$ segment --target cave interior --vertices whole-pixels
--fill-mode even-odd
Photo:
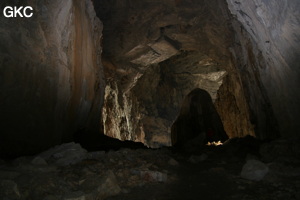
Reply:
[[[300,2],[296,0],[257,0],[253,1],[231,0],[139,0],[67,0],[63,1],[27,0],[23,2],[2,0],[0,4],[1,11],[6,6],[32,6],[35,14],[30,18],[0,18],[0,100],[0,199],[98,199],[181,199],[185,198],[196,199],[257,199],[263,195],[268,199],[300,199],[300,122],[300,94],[298,90],[300,83]],[[32,183],[32,187],[26,187],[24,179]],[[220,187],[216,193],[211,187]]]

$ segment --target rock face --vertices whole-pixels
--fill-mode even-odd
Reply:
[[[0,32],[1,36],[0,53],[0,94],[1,104],[0,125],[1,129],[0,140],[0,155],[11,156],[36,152],[58,143],[72,139],[72,135],[77,129],[85,127],[98,129],[97,125],[100,119],[100,111],[102,103],[104,83],[101,62],[101,48],[100,43],[102,32],[102,24],[95,14],[91,0],[41,1],[32,0],[26,3],[34,8],[34,14],[32,18],[4,18],[1,14],[0,21]],[[1,1],[1,11],[5,4],[15,6],[14,1]]]
[[[300,124],[294,120],[300,118],[300,95],[297,91],[300,84],[299,80],[300,68],[299,62],[300,54],[300,47],[299,43],[300,33],[299,11],[300,7],[300,2],[296,0],[288,1],[279,1],[273,0],[269,1],[263,0],[248,1],[234,0],[227,0],[230,11],[237,20],[241,22],[242,26],[236,26],[237,39],[241,42],[243,57],[237,56],[243,59],[248,57],[247,60],[242,61],[243,65],[241,73],[244,84],[247,90],[250,107],[252,113],[258,113],[254,123],[258,125],[257,130],[259,136],[263,136],[266,131],[269,135],[273,134],[269,130],[268,125],[274,126],[271,121],[267,121],[267,124],[263,125],[263,121],[266,116],[260,111],[262,108],[256,99],[269,98],[269,102],[266,101],[268,110],[272,107],[279,124],[281,135],[286,137],[295,136],[299,133]],[[261,79],[259,89],[264,92],[262,98],[254,91],[253,86],[255,84],[251,78],[253,76]],[[240,38],[244,35],[249,35],[251,39],[245,42]]]

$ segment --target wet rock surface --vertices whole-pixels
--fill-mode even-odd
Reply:
[[[75,154],[66,151],[71,145],[86,154],[81,159],[63,166],[56,162],[62,158],[52,156],[50,160],[41,156],[29,157],[23,157],[10,161],[2,162],[0,166],[0,200],[26,199],[39,200],[72,200],[107,199],[114,200],[125,199],[152,199],[243,199],[247,200],[262,199],[274,199],[295,200],[299,199],[300,181],[300,158],[293,158],[293,163],[285,161],[265,162],[258,157],[256,161],[270,169],[260,181],[245,179],[241,174],[244,165],[250,161],[252,162],[255,156],[245,149],[243,154],[236,153],[239,148],[236,142],[217,146],[206,146],[190,154],[175,154],[169,148],[153,150],[149,149],[121,149],[117,151],[107,151],[87,152],[77,144],[64,144],[60,146],[60,152],[65,152],[64,157],[72,156]]]

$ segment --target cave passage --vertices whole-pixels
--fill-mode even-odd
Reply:
[[[300,0],[139,0],[68,0],[62,1],[30,0],[24,1],[0,0],[0,11],[6,6],[12,6],[17,13],[24,6],[33,7],[33,18],[0,16],[0,200],[80,200],[85,199],[126,200],[180,199],[239,200],[273,199],[278,200],[300,200],[300,94],[298,90],[300,83]],[[228,140],[220,146],[204,145],[208,142]]]
[[[197,88],[192,91],[186,96],[184,100],[178,117],[172,126],[171,131],[172,146],[178,149],[185,151],[192,151],[199,147],[208,142],[217,141],[224,141],[229,138],[224,130],[222,122],[215,108],[211,97],[209,93],[202,89]]]

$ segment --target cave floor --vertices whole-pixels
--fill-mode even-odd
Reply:
[[[208,147],[193,155],[188,154],[184,155],[180,154],[173,154],[167,150],[160,150],[152,151],[148,157],[144,157],[148,163],[150,171],[162,171],[168,175],[168,180],[165,182],[150,182],[131,188],[127,194],[121,194],[108,198],[111,200],[128,199],[170,200],[185,199],[189,200],[196,199],[243,199],[248,200],[253,199],[300,199],[300,178],[299,174],[293,177],[289,176],[278,176],[275,172],[267,174],[263,180],[259,181],[254,181],[241,178],[240,174],[246,159],[251,159],[256,157],[250,154],[245,157],[239,151],[238,155],[233,155],[227,151],[223,152],[222,147]]]
[[[98,199],[121,200],[136,200],[145,199],[149,200],[204,199],[243,199],[247,200],[262,199],[300,199],[300,160],[288,160],[293,164],[288,164],[287,159],[285,161],[268,163],[270,169],[267,175],[260,181],[255,181],[242,178],[240,174],[247,159],[259,159],[254,155],[247,152],[237,151],[232,148],[216,147],[208,146],[192,154],[184,154],[174,153],[168,148],[154,150],[150,149],[121,149],[117,151],[109,151],[89,152],[85,158],[71,165],[59,165],[54,162],[54,157],[46,161],[39,157],[22,157],[10,162],[1,161],[0,168],[0,199],[6,200],[19,199],[58,200],[81,200]]]

